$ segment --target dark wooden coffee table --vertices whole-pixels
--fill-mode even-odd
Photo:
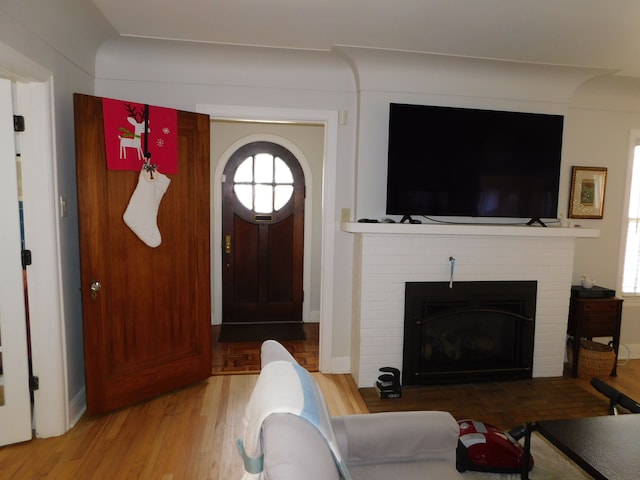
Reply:
[[[607,416],[578,419],[542,421],[528,424],[525,439],[525,463],[528,464],[531,432],[536,431],[551,442],[558,449],[595,479],[608,480],[627,480],[640,478],[640,414],[626,414],[615,416]],[[528,465],[524,465],[521,478],[528,479]]]

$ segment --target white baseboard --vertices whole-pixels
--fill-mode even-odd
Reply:
[[[341,374],[345,374],[350,373],[351,368],[351,364],[350,357],[335,357],[331,359],[331,372],[323,372],[326,373]]]
[[[70,403],[69,408],[69,428],[74,427],[86,411],[86,390],[84,385],[81,390],[74,396]]]

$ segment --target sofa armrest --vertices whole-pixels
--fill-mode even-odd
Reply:
[[[283,345],[274,340],[266,340],[261,347],[261,366],[262,368],[269,363],[275,361],[288,361],[293,363],[297,363],[295,359]]]
[[[342,454],[348,465],[363,465],[375,463],[432,460],[450,461],[454,465],[460,427],[450,413],[438,411],[412,411],[410,412],[392,412],[372,414],[351,415],[332,418],[333,428]]]

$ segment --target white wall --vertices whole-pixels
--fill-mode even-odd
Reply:
[[[323,182],[329,182],[336,206],[333,216],[331,246],[335,254],[327,284],[332,291],[324,293],[333,297],[329,311],[322,313],[332,320],[330,354],[333,363],[348,364],[351,312],[352,238],[339,230],[340,208],[353,208],[353,179],[356,111],[355,106],[356,98],[352,73],[344,60],[328,52],[311,52],[160,41],[128,38],[108,40],[100,49],[96,61],[96,95],[126,99],[196,112],[199,105],[244,107],[262,110],[269,108],[303,110],[347,111],[347,123],[338,127],[336,178],[323,178]]]
[[[335,228],[339,224],[341,208],[352,209],[351,216],[382,216],[386,149],[386,106],[389,100],[447,105],[566,112],[562,205],[568,204],[569,173],[571,165],[596,165],[610,168],[604,220],[583,222],[601,230],[601,238],[577,240],[573,281],[586,271],[602,285],[614,287],[619,275],[619,238],[629,130],[640,128],[639,81],[608,76],[608,72],[528,65],[467,59],[463,62],[442,56],[417,63],[414,54],[369,51],[357,53],[345,48],[327,52],[290,51],[114,38],[102,43],[114,33],[90,1],[79,0],[19,0],[0,3],[0,40],[48,70],[52,74],[55,124],[56,190],[69,199],[69,218],[55,220],[59,241],[69,398],[77,396],[83,385],[80,295],[75,183],[72,92],[90,93],[191,110],[199,104],[346,111],[347,123],[338,127],[338,160],[335,178],[326,178],[335,193]],[[331,283],[333,336],[333,357],[348,358],[352,312],[353,237],[336,229],[331,246],[335,254]],[[633,320],[638,308],[625,301],[622,343],[640,344],[640,330]]]
[[[357,218],[381,218],[385,212],[385,196],[379,193],[386,191],[386,181],[389,102],[476,108],[485,108],[542,113],[565,114],[572,96],[580,84],[591,77],[603,74],[603,70],[540,65],[413,53],[404,53],[357,48],[341,47],[336,51],[348,60],[358,81],[359,99],[359,124],[356,191],[357,195]]]
[[[601,230],[599,239],[577,239],[572,283],[578,285],[580,274],[586,273],[600,285],[620,291],[620,234],[622,226],[630,131],[640,126],[640,79],[619,77],[606,70],[539,65],[411,53],[403,53],[354,48],[338,48],[338,52],[348,60],[358,81],[360,118],[357,149],[356,217],[381,218],[385,211],[384,196],[378,193],[385,190],[388,103],[393,102],[500,109],[565,115],[565,124],[558,213],[567,216],[572,166],[603,166],[608,168],[604,219],[573,221],[577,224]],[[635,320],[640,312],[640,300],[626,298],[623,310],[622,343],[628,346],[633,356],[640,357],[640,324]],[[621,356],[626,354],[624,347]]]
[[[37,123],[31,122],[31,127],[46,128],[52,119],[55,129],[38,133],[40,138],[50,139],[50,152],[39,152],[33,162],[46,162],[38,172],[46,176],[47,188],[34,197],[25,197],[25,215],[31,215],[30,230],[26,231],[27,239],[36,238],[46,252],[36,249],[33,262],[44,262],[50,268],[44,273],[39,266],[30,271],[31,305],[36,316],[32,319],[34,358],[34,374],[40,377],[41,389],[36,394],[36,433],[40,436],[58,435],[65,432],[81,412],[84,402],[84,367],[79,267],[72,96],[74,92],[94,93],[94,62],[97,46],[108,36],[114,33],[93,4],[82,0],[59,0],[49,2],[22,0],[0,3],[0,42],[35,65],[35,74],[23,71],[24,62],[14,63],[16,55],[8,54],[0,59],[0,71],[19,73],[24,82],[42,82],[51,92],[51,96],[39,89],[30,91],[40,95],[27,94],[28,101],[40,101],[40,105],[31,110],[48,112],[50,118],[40,118]],[[57,214],[57,194],[68,197],[68,217],[61,219]],[[43,145],[32,146],[31,151],[37,152]],[[42,105],[42,100],[54,103]],[[65,364],[64,372],[60,367],[61,362]]]
[[[603,166],[608,168],[603,220],[580,220],[575,222],[588,227],[600,228],[601,237],[594,241],[578,240],[573,278],[574,283],[578,283],[580,274],[584,273],[595,279],[597,284],[621,291],[622,261],[623,247],[620,236],[625,220],[625,187],[628,171],[630,131],[640,129],[640,79],[610,76],[591,79],[580,87],[572,99],[566,120],[567,130],[565,145],[565,157],[570,165]],[[621,343],[627,346],[635,358],[640,357],[640,299],[626,297],[623,306],[623,317],[621,330]],[[627,353],[625,348],[620,349],[620,358],[624,359]]]
[[[582,223],[601,230],[601,238],[577,240],[573,282],[584,272],[597,279],[600,285],[617,288],[620,222],[629,130],[639,128],[636,81],[614,77],[610,71],[586,68],[553,66],[339,47],[330,52],[305,52],[180,43],[134,39],[114,39],[101,46],[97,59],[96,93],[190,110],[199,104],[256,107],[332,109],[347,111],[347,125],[340,127],[337,177],[324,181],[335,182],[335,220],[339,221],[341,208],[351,208],[351,219],[384,216],[384,204],[388,103],[392,101],[566,114],[559,213],[567,214],[571,165],[607,166],[610,170],[604,220]],[[343,358],[349,355],[350,326],[352,315],[353,239],[337,231],[333,239],[335,253],[333,285],[333,357]],[[627,313],[633,309],[628,301],[623,328],[623,342],[638,342]]]

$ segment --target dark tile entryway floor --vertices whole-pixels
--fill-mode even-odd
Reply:
[[[213,375],[228,374],[237,374],[258,373],[260,369],[260,349],[262,342],[217,342],[220,326],[215,324],[212,328],[212,371]],[[300,365],[313,372],[319,370],[319,323],[304,323],[304,328],[306,339],[302,341],[285,341],[281,342],[297,360]]]

